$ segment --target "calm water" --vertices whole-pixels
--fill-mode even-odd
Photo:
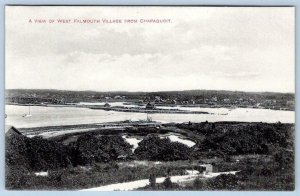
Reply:
[[[7,117],[6,120],[6,125],[12,125],[18,128],[48,126],[81,124],[96,123],[111,122],[127,120],[146,120],[147,115],[143,113],[131,113],[110,111],[87,109],[89,108],[63,107],[51,107],[31,106],[30,108],[32,116],[27,118],[21,117],[28,112],[28,106],[5,105]],[[212,114],[148,114],[153,120],[163,122],[202,122],[206,120],[210,122],[223,121],[234,121],[257,122],[275,122],[279,121],[283,123],[295,123],[295,115],[294,111],[283,111],[263,109],[259,109],[239,108],[230,110],[225,108],[205,108],[183,107],[176,106],[178,107],[159,107],[162,108],[168,108],[196,111],[205,111]],[[116,106],[124,105],[121,102],[110,104]],[[83,104],[91,104],[89,103],[80,103]],[[101,106],[103,103],[99,103]],[[136,107],[135,105],[130,107]],[[228,115],[221,115],[226,114]]]

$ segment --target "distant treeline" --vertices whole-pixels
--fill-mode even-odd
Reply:
[[[6,101],[22,101],[22,97],[24,99],[24,103],[28,99],[32,101],[43,102],[63,103],[82,102],[84,101],[89,102],[93,102],[101,100],[117,99],[130,100],[134,100],[153,101],[158,99],[161,100],[175,100],[181,103],[187,103],[192,100],[205,102],[206,101],[211,101],[214,97],[216,102],[221,102],[225,99],[229,99],[229,101],[236,101],[240,100],[253,102],[257,103],[261,103],[267,100],[274,100],[282,104],[286,104],[287,101],[294,101],[294,93],[287,93],[265,92],[252,92],[230,91],[202,90],[173,91],[155,92],[126,92],[122,91],[114,92],[80,91],[47,90],[21,89],[13,89],[9,90],[6,90]]]

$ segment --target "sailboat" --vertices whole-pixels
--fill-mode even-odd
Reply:
[[[27,118],[27,117],[31,117],[32,116],[30,112],[30,105],[28,109],[28,114],[23,114],[22,117]]]

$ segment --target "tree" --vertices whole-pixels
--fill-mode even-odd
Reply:
[[[125,142],[121,136],[95,136],[91,134],[86,134],[79,137],[76,143],[76,151],[75,156],[76,163],[80,165],[93,164],[97,162],[109,162],[117,160],[119,156],[123,155],[124,156],[128,156],[132,153],[131,148],[132,147],[129,143]]]
[[[163,185],[165,188],[166,189],[171,189],[173,186],[172,182],[169,176],[167,177],[166,177],[163,183]]]
[[[156,188],[156,174],[155,173],[151,173],[149,177],[149,180],[150,186],[153,190],[154,189]]]
[[[134,152],[134,153],[139,159],[150,160],[168,161],[185,160],[189,159],[191,152],[191,148],[185,145],[178,142],[171,142],[169,138],[160,138],[156,135],[152,135],[145,138],[140,142],[138,147]]]

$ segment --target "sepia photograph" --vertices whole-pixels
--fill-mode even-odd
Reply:
[[[231,6],[26,6],[6,5],[5,10],[5,189],[10,190],[60,190],[85,191],[294,191],[295,187],[295,6],[257,6],[253,7]]]

